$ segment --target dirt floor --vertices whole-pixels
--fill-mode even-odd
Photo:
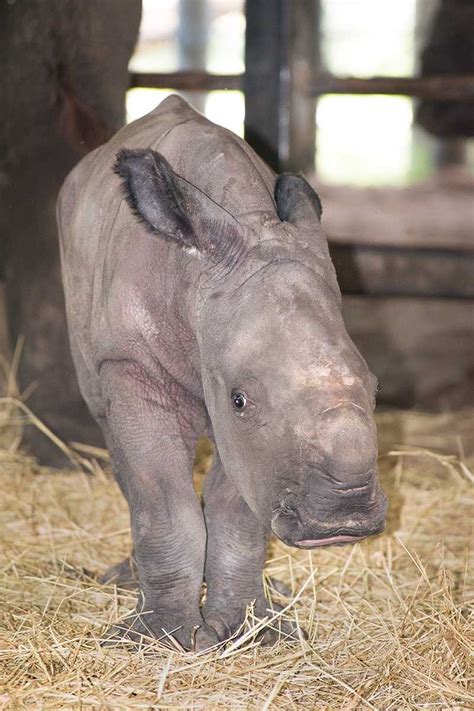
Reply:
[[[111,564],[126,556],[130,549],[130,529],[125,505],[104,461],[85,460],[75,473],[60,473],[42,469],[18,450],[19,430],[31,419],[9,399],[0,400],[0,707],[7,709],[152,709],[421,709],[473,708],[472,653],[474,646],[474,583],[472,560],[474,499],[474,412],[436,415],[391,411],[378,416],[381,478],[391,505],[386,533],[356,546],[303,552],[272,541],[265,575],[288,586],[285,595],[272,591],[273,599],[285,607],[284,616],[306,630],[309,639],[291,643],[284,640],[272,648],[261,648],[254,639],[261,625],[250,616],[242,636],[205,655],[187,654],[157,642],[135,649],[102,647],[100,641],[107,625],[134,609],[135,594],[100,585],[95,578]],[[202,449],[195,475],[200,481],[209,463],[209,450]]]

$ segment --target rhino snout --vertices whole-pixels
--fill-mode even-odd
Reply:
[[[318,417],[316,438],[314,444],[318,449],[322,458],[323,468],[338,482],[351,482],[355,476],[363,481],[366,474],[375,467],[377,455],[376,433],[374,424],[363,409],[355,404],[332,407],[324,412]]]

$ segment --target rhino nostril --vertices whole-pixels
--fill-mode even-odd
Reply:
[[[279,508],[279,512],[282,513],[286,515],[297,516],[297,512],[295,508],[293,506],[283,503]]]
[[[296,516],[297,512],[296,507],[291,503],[287,502],[283,500],[283,501],[278,502],[278,504],[274,506],[272,510],[273,514],[278,515],[292,515]]]
[[[277,505],[273,509],[273,514],[282,516],[281,515],[289,517],[298,517],[298,514],[295,497],[294,493],[287,491],[285,495],[281,498]]]

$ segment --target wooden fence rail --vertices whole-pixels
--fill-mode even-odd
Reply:
[[[306,93],[316,96],[327,94],[351,94],[368,95],[372,94],[393,95],[401,95],[440,101],[457,101],[474,102],[474,75],[455,76],[455,75],[417,78],[405,77],[374,77],[370,78],[340,77],[329,75],[322,75],[305,89]],[[189,70],[165,73],[132,73],[130,79],[130,87],[137,87],[171,89],[191,91],[243,90],[244,74],[214,74],[203,71],[193,71]]]
[[[354,241],[346,244],[329,240],[329,244],[331,256],[336,270],[340,287],[344,293],[372,296],[430,297],[456,299],[474,299],[474,251],[470,249],[443,249],[431,247],[416,248],[399,245],[379,245],[359,244]]]
[[[440,101],[459,101],[474,102],[474,75],[455,76],[451,75],[415,78],[409,77],[374,77],[365,79],[352,77],[343,78],[326,75],[318,78],[316,82],[308,89],[313,95],[332,94],[363,94],[402,95],[424,99]]]
[[[167,73],[132,73],[130,77],[130,88],[142,87],[146,88],[169,89],[188,91],[238,90],[242,89],[243,79],[243,75],[236,74],[228,75],[230,74],[222,75],[208,73],[204,71],[186,70],[182,71]]]

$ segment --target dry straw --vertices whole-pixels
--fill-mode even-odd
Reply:
[[[284,607],[282,615],[307,631],[308,638],[263,649],[255,638],[263,623],[249,615],[240,637],[206,655],[184,653],[166,641],[147,644],[135,649],[104,647],[99,643],[107,625],[134,609],[135,594],[98,584],[96,576],[128,554],[131,543],[127,510],[108,470],[104,451],[82,447],[65,447],[78,467],[75,473],[57,473],[42,468],[18,449],[21,427],[35,425],[51,436],[15,392],[13,375],[7,369],[8,393],[0,402],[0,506],[1,526],[0,587],[0,707],[12,709],[151,709],[450,709],[474,708],[472,657],[474,642],[474,590],[472,570],[474,413],[431,415],[415,413],[385,413],[378,417],[381,451],[380,472],[390,503],[387,533],[355,546],[307,552],[293,550],[273,541],[265,574],[273,600]],[[201,479],[209,461],[209,450],[203,447],[195,470]],[[269,609],[268,624],[278,624],[274,613]]]

